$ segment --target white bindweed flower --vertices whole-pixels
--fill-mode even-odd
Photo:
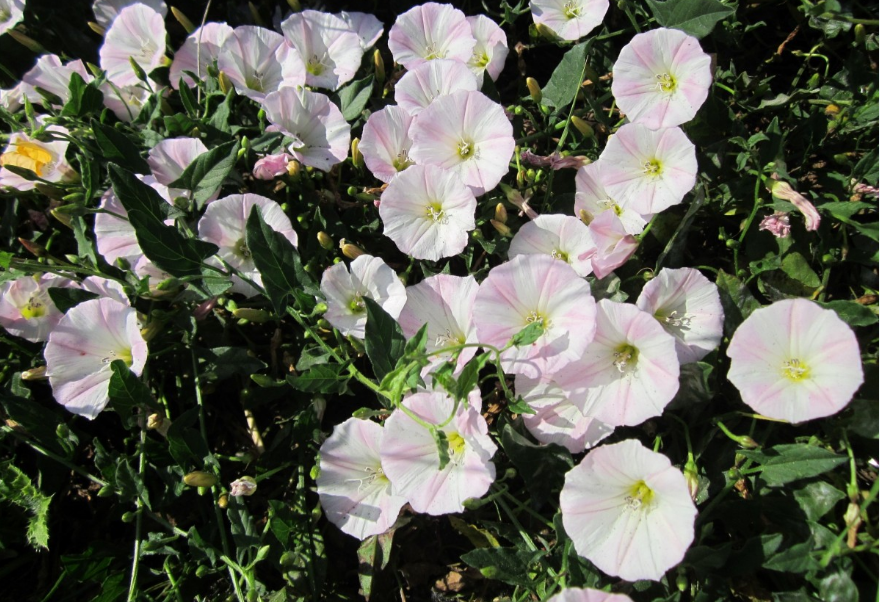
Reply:
[[[523,225],[511,241],[508,254],[511,259],[520,255],[546,255],[569,264],[579,276],[584,277],[592,273],[591,259],[596,254],[596,247],[588,227],[580,220],[574,217],[554,214],[544,214]]]
[[[189,35],[182,46],[175,54],[169,73],[169,82],[174,89],[178,89],[181,77],[188,86],[193,86],[196,82],[187,72],[194,73],[202,79],[208,77],[208,67],[216,62],[222,49],[228,40],[233,34],[234,29],[225,23],[207,23]]]
[[[342,11],[336,15],[346,22],[351,29],[358,35],[362,48],[366,51],[373,47],[380,38],[384,32],[384,25],[374,15],[360,12],[352,12]]]
[[[68,145],[69,131],[63,126],[52,125],[41,128],[43,133],[39,138],[29,136],[23,132],[16,132],[11,135],[7,146],[0,157],[0,187],[8,186],[21,191],[33,190],[35,182],[10,171],[4,166],[13,166],[33,172],[40,179],[50,182],[63,182],[72,179],[76,173],[65,158]],[[39,125],[44,126],[44,119],[41,115],[37,120]]]
[[[371,114],[364,126],[362,138],[358,147],[363,156],[365,164],[375,177],[384,182],[388,183],[398,174],[413,164],[409,156],[412,141],[408,135],[413,117],[400,106],[390,105]]]
[[[472,55],[476,43],[464,13],[451,5],[429,2],[414,7],[404,13],[399,15],[390,30],[388,45],[395,61],[407,69],[411,69],[427,61],[446,58],[453,59],[466,63]]]
[[[152,94],[145,84],[140,83],[128,86],[118,86],[106,81],[98,86],[104,96],[104,105],[112,111],[120,121],[131,122],[137,119]]]
[[[0,325],[9,333],[32,342],[44,341],[62,318],[63,314],[57,309],[48,292],[48,288],[75,288],[76,284],[70,279],[52,274],[45,274],[38,276],[26,276],[0,284]]]
[[[163,0],[94,0],[92,7],[96,22],[105,29],[109,29],[113,22],[124,8],[136,4],[143,4],[147,6],[160,14],[163,18],[167,16],[168,8]]]
[[[286,39],[298,52],[305,64],[306,72],[306,84],[310,86],[335,90],[353,78],[360,65],[364,52],[359,38],[346,21],[335,15],[312,10],[305,10],[293,14],[281,23],[281,29]]]
[[[609,0],[531,0],[530,4],[532,16],[536,24],[544,25],[565,40],[577,40],[585,36],[602,23],[604,17],[609,7]]]
[[[460,90],[469,91],[477,91],[479,87],[475,77],[465,64],[459,61],[448,59],[437,59],[420,65],[406,72],[394,87],[394,97],[400,108],[406,110],[409,114],[414,116],[424,110],[437,98],[451,94]]]
[[[601,184],[601,175],[604,165],[603,161],[597,161],[579,168],[575,179],[576,189],[574,211],[575,215],[581,217],[586,211],[586,217],[591,221],[607,211],[612,211],[618,218],[627,234],[638,235],[643,231],[652,215],[642,215],[631,209],[632,199],[629,198],[619,201],[610,197]]]
[[[561,591],[550,598],[545,602],[633,602],[628,595],[611,593],[602,590],[573,588],[566,588]]]
[[[0,35],[2,35],[7,31],[19,23],[22,19],[25,6],[25,0],[0,0]]]
[[[220,49],[217,60],[219,70],[229,78],[238,93],[246,96],[257,102],[263,102],[269,94],[285,88],[295,88],[306,84],[306,71],[304,62],[297,51],[279,34],[265,28],[254,26],[240,26],[235,28]]]
[[[509,51],[506,34],[492,19],[484,15],[466,17],[472,29],[472,34],[477,42],[468,65],[477,78],[477,83],[482,86],[484,74],[488,74],[493,81],[497,79],[503,69]]]
[[[76,60],[63,64],[57,55],[50,54],[39,57],[35,66],[22,76],[22,81],[25,85],[24,89],[27,97],[32,103],[41,104],[45,102],[43,98],[37,91],[38,87],[56,96],[61,100],[61,105],[66,104],[70,97],[69,90],[70,80],[73,73],[80,75],[86,83],[90,82],[94,79],[81,60]]]
[[[131,64],[133,60],[144,72],[149,73],[161,65],[165,56],[166,34],[163,15],[147,5],[138,3],[123,8],[113,22],[106,34],[103,44],[100,49],[100,65],[107,73],[107,78],[118,86],[136,85],[140,81]]]
[[[147,359],[147,344],[141,336],[135,309],[112,298],[102,298],[83,302],[69,310],[51,333],[44,353],[49,380],[56,400],[73,413],[93,419],[105,408],[109,400],[108,393],[109,381],[112,375],[110,364],[116,360],[121,360],[137,375],[141,375]]]

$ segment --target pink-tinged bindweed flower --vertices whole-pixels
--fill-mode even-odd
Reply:
[[[451,5],[429,2],[412,8],[404,13],[399,15],[390,30],[388,45],[395,61],[409,70],[427,61],[445,58],[457,60],[466,63],[471,57],[476,43],[464,13]]]
[[[295,49],[279,34],[265,28],[254,26],[241,26],[234,29],[221,48],[217,60],[219,70],[226,75],[233,84],[237,92],[262,103],[270,93],[287,88],[294,88],[306,85],[306,69],[303,60]]]
[[[477,80],[469,68],[460,61],[448,59],[438,59],[420,65],[405,73],[395,86],[395,100],[399,106],[413,116],[417,115],[431,104],[435,98],[448,95],[461,90],[468,91],[478,91]]]
[[[350,126],[345,120],[339,108],[325,95],[304,89],[283,88],[266,96],[263,106],[268,120],[277,130],[294,139],[287,150],[301,163],[328,172],[332,166],[345,160],[348,155],[350,140]]]
[[[147,162],[153,175],[160,184],[168,186],[178,179],[189,165],[209,149],[198,138],[181,137],[162,140],[148,152]],[[169,189],[172,199],[179,195],[176,189]]]
[[[513,336],[532,323],[540,321],[545,331],[534,343],[508,349],[501,356],[503,368],[510,373],[521,374],[534,378],[555,373],[580,357],[593,339],[596,326],[596,305],[587,282],[583,279],[567,264],[545,255],[521,255],[492,269],[481,285],[475,302],[473,318],[477,329],[478,341],[500,348],[505,346]]]
[[[351,261],[350,269],[343,263],[336,264],[327,269],[323,274],[320,288],[326,299],[328,308],[324,317],[345,336],[363,339],[365,335],[366,315],[366,307],[363,298],[368,296],[383,308],[392,318],[397,319],[406,302],[406,290],[397,275],[382,259],[364,254]]]
[[[398,174],[413,164],[409,156],[412,143],[409,132],[413,118],[403,107],[391,105],[371,114],[363,128],[363,134],[358,148],[362,154],[367,167],[375,177],[384,182],[388,183]]]
[[[209,264],[222,266],[218,258],[258,285],[262,285],[262,278],[254,263],[253,257],[246,243],[246,224],[254,206],[258,206],[264,222],[275,231],[283,235],[293,246],[297,245],[298,238],[288,217],[277,202],[262,196],[248,193],[241,195],[231,195],[210,203],[198,224],[199,239],[218,245],[219,249],[214,257],[207,260]],[[237,275],[233,275],[231,291],[250,296],[257,294],[257,290],[253,286]]]
[[[576,216],[581,216],[582,211],[586,211],[586,217],[591,221],[603,213],[610,210],[618,217],[626,233],[636,236],[642,232],[651,216],[644,216],[631,209],[629,199],[619,202],[608,195],[601,183],[601,175],[604,163],[600,160],[580,168],[575,178],[576,188],[574,212]]]
[[[138,3],[123,8],[113,22],[106,34],[104,42],[99,51],[101,68],[106,71],[108,79],[118,86],[136,85],[140,82],[130,62],[135,61],[147,74],[161,65],[165,57],[166,33],[163,15],[147,5]]]
[[[349,12],[343,11],[335,15],[340,18],[358,35],[362,48],[366,51],[373,47],[382,35],[384,31],[384,25],[374,15],[360,12]]]
[[[143,371],[148,355],[147,345],[140,333],[136,309],[109,297],[82,302],[68,311],[50,335],[44,352],[49,380],[56,400],[73,413],[93,419],[107,406],[109,381],[112,375],[111,362],[121,360],[138,376]]]
[[[124,8],[139,3],[147,6],[160,14],[163,18],[167,16],[168,8],[163,0],[94,0],[92,7],[96,22],[103,28],[108,29]]]
[[[194,73],[202,79],[206,78],[208,73],[208,67],[217,61],[221,50],[233,33],[234,29],[225,23],[216,23],[210,22],[197,29],[189,35],[182,46],[175,54],[169,73],[169,80],[172,87],[178,90],[181,77],[188,86],[194,86],[196,82],[187,72]]]
[[[392,494],[392,486],[383,471],[380,455],[385,429],[374,422],[350,418],[334,428],[333,433],[320,447],[320,471],[317,481],[317,488],[321,504],[328,519],[344,532],[361,540],[387,531],[395,522],[401,509],[406,502],[404,497]]]
[[[755,311],[739,326],[732,338],[726,354],[732,359],[728,378],[739,390],[744,402],[758,412],[769,417],[796,423],[836,414],[847,405],[864,380],[859,345],[854,333],[834,312],[805,299],[787,299]]]
[[[697,165],[695,148],[681,129],[676,127],[654,131],[641,124],[631,123],[623,125],[609,140],[599,159],[602,163],[601,182],[605,190],[613,199],[627,199],[627,203],[634,211],[643,215],[658,213],[669,207],[682,202],[685,195],[693,188],[696,181]]]
[[[144,84],[125,86],[118,86],[106,81],[98,87],[104,95],[104,105],[112,111],[120,121],[131,122],[137,118],[149,99],[152,93]]]
[[[574,588],[565,588],[557,594],[548,599],[546,602],[633,602],[628,595],[611,593],[602,590]]]
[[[359,38],[344,20],[332,14],[311,10],[306,10],[293,14],[281,23],[281,29],[286,39],[298,52],[304,61],[306,70],[306,85],[334,90],[352,79],[360,65],[364,52]]]
[[[784,212],[777,211],[763,218],[759,225],[759,231],[766,230],[771,232],[776,238],[787,238],[790,234],[791,227],[789,215]]]
[[[771,194],[775,198],[791,202],[804,216],[806,230],[811,231],[817,230],[821,221],[821,217],[813,204],[805,197],[793,189],[789,183],[779,180],[772,180],[769,187]]]
[[[48,292],[48,288],[75,288],[76,284],[71,279],[52,274],[45,274],[38,276],[26,276],[0,284],[0,325],[9,333],[32,342],[45,341],[64,315],[57,309]]]
[[[66,138],[69,134],[68,129],[58,125],[51,125],[43,128],[45,141],[30,137],[23,132],[16,132],[11,135],[7,146],[0,157],[0,187],[7,186],[22,191],[32,190],[35,186],[35,182],[18,175],[5,168],[8,165],[31,171],[40,179],[50,182],[64,182],[74,178],[76,173],[67,161],[65,155],[69,143]],[[39,124],[43,125],[44,121],[42,117],[38,117]]]
[[[613,68],[612,92],[619,107],[632,123],[640,123],[653,130],[677,126],[692,120],[707,97],[712,78],[710,57],[703,52],[697,39],[677,29],[658,28],[635,36],[622,50]]]
[[[7,89],[0,89],[0,107],[12,113],[17,112],[23,105],[25,95],[29,93],[29,86],[20,81],[13,88]]]
[[[428,424],[437,425],[447,441],[449,461],[441,471],[437,441],[429,430],[398,409],[386,420],[386,431],[381,450],[382,468],[392,484],[392,492],[406,498],[416,512],[439,515],[464,511],[463,502],[470,498],[478,498],[485,494],[495,479],[495,467],[491,460],[497,449],[488,433],[487,423],[475,407],[467,403],[455,404],[453,399],[441,393],[416,393],[405,399],[403,405]]]
[[[585,414],[613,426],[633,426],[660,415],[679,389],[679,362],[675,352],[675,341],[651,315],[630,304],[601,300],[598,304],[596,336],[572,370],[577,373],[573,378],[585,388],[585,395],[575,400]],[[573,383],[565,383],[570,388]]]
[[[694,522],[697,512],[689,493],[684,475],[674,467],[665,455],[650,451],[634,439],[593,449],[577,466],[567,473],[560,497],[560,507],[565,531],[571,538],[578,554],[588,559],[606,574],[632,581],[645,579],[660,580],[666,572],[682,560],[694,537]]]
[[[502,107],[479,92],[458,91],[450,95],[439,97],[414,120],[410,132],[413,143],[411,155],[417,164],[435,165],[454,172],[479,196],[494,188],[509,170],[509,163],[515,147],[511,123],[507,118]]]
[[[488,74],[493,81],[497,79],[503,69],[509,51],[506,34],[492,19],[484,15],[466,17],[476,42],[472,56],[468,62],[468,66],[476,76],[478,85],[482,85],[484,74]]]
[[[596,248],[596,252],[591,259],[592,268],[596,277],[602,279],[626,262],[638,248],[638,241],[630,234],[626,230],[623,223],[614,211],[605,211],[592,221],[589,226],[590,233]]]
[[[638,308],[652,315],[675,340],[676,351],[680,364],[686,364],[701,360],[719,345],[723,334],[723,311],[717,287],[697,270],[690,268],[662,269],[643,289],[636,303]]]
[[[520,255],[546,255],[569,264],[579,276],[584,277],[592,273],[591,260],[597,250],[588,227],[578,219],[570,216],[551,214],[545,214],[536,217],[530,222],[524,224],[510,242],[508,254],[511,259]]]
[[[286,153],[279,153],[281,154],[268,155],[260,158],[254,165],[253,174],[254,178],[262,180],[271,180],[277,177],[288,173],[288,164],[294,158]]]
[[[559,385],[556,378],[564,380],[573,370],[566,369],[553,376],[534,379],[521,375],[516,375],[515,386],[516,392],[536,413],[522,415],[525,426],[539,442],[547,444],[554,443],[563,446],[573,453],[579,453],[596,445],[610,435],[615,428],[585,414],[572,399],[572,392]]]
[[[472,318],[474,303],[479,286],[473,276],[461,277],[444,274],[438,274],[428,278],[417,284],[406,288],[406,302],[398,320],[402,330],[408,339],[413,337],[423,325],[427,324],[427,338],[426,351],[430,353],[452,346],[468,343],[473,344],[478,342],[476,331]],[[458,354],[455,367],[460,370],[476,354],[476,347],[465,347]],[[429,357],[433,364],[453,359],[453,353],[449,352]]]
[[[468,232],[474,229],[477,200],[469,188],[462,183],[455,173],[430,165],[417,165],[411,167],[390,181],[380,200],[379,214],[384,226],[384,234],[393,240],[401,251],[417,259],[436,260],[457,255],[463,251],[468,241]]]
[[[109,298],[127,305],[131,304],[123,286],[118,281],[96,276],[89,276],[83,280],[80,286],[83,290],[97,295],[101,298]]]
[[[2,35],[21,21],[23,17],[23,13],[25,6],[25,0],[0,0],[0,35]]]
[[[564,40],[577,40],[585,36],[602,23],[604,17],[609,7],[609,0],[530,0],[530,7],[534,22],[546,26]]]
[[[79,74],[86,83],[91,82],[94,78],[87,70],[82,60],[69,61],[65,66],[57,55],[50,54],[39,57],[34,67],[22,76],[22,81],[25,85],[24,89],[27,97],[32,103],[43,104],[46,100],[35,90],[38,87],[58,97],[63,105],[69,100],[69,89],[70,79],[73,73]]]

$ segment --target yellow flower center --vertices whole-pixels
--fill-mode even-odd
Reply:
[[[794,358],[783,363],[783,375],[787,378],[797,383],[810,377],[810,369],[805,363],[798,359]]]
[[[665,92],[671,92],[675,90],[677,86],[677,80],[670,74],[668,73],[656,74],[657,85],[659,89]]]
[[[26,305],[20,309],[22,317],[28,320],[44,316],[47,312],[47,307],[41,300],[36,297],[31,297]]]
[[[536,310],[534,310],[527,316],[526,320],[527,324],[531,324],[536,322],[540,323],[545,330],[549,327],[549,321],[546,316]]]
[[[480,52],[475,50],[473,59],[472,60],[472,64],[478,68],[483,69],[488,65],[491,59],[486,52]]]
[[[107,357],[102,358],[103,364],[108,364],[116,360],[122,360],[129,368],[133,363],[132,351],[131,348],[125,348],[115,351],[111,351]]]
[[[15,166],[32,171],[38,176],[42,177],[46,171],[47,166],[51,166],[54,160],[54,156],[51,152],[41,145],[35,142],[25,141],[20,141],[15,143],[12,149],[0,156],[0,165],[5,166]]]
[[[393,161],[392,164],[396,171],[400,172],[404,170],[413,164],[408,155],[408,150],[401,150]]]
[[[470,159],[475,156],[475,150],[473,142],[462,140],[459,144],[457,150],[460,157],[464,160]]]
[[[462,436],[456,432],[446,434],[450,453],[450,455],[459,456],[464,452],[466,443]]]
[[[574,19],[579,17],[581,13],[581,8],[577,2],[573,1],[570,1],[565,3],[563,7],[563,13],[566,18],[570,20]]]
[[[624,499],[626,504],[630,509],[637,510],[649,504],[655,495],[653,491],[642,479],[633,485]]]
[[[565,252],[559,249],[555,249],[551,252],[551,256],[555,259],[561,260],[569,264],[569,255]]]
[[[306,66],[308,72],[312,75],[316,76],[320,76],[324,71],[325,67],[315,54],[309,60]]]
[[[657,158],[653,158],[643,163],[643,174],[650,176],[659,176],[662,172],[662,164]]]
[[[427,217],[434,223],[447,224],[449,220],[447,215],[443,209],[441,203],[437,201],[431,201],[426,208]]]
[[[357,293],[351,300],[349,303],[349,308],[351,312],[357,314],[365,312],[365,304],[361,293]]]
[[[431,44],[426,47],[425,51],[426,53],[424,58],[429,61],[446,57],[446,50],[438,50],[434,44]]]
[[[251,258],[251,253],[248,247],[244,238],[241,238],[233,247],[233,254],[242,259],[246,260]]]
[[[633,368],[637,364],[639,352],[635,347],[624,343],[623,345],[619,346],[613,354],[614,359],[613,364],[620,373],[624,373]]]

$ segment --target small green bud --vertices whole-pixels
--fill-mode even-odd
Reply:
[[[317,234],[317,239],[321,247],[326,250],[332,250],[335,245],[333,240],[327,233],[323,231],[319,231]]]
[[[114,490],[108,485],[101,487],[97,493],[98,497],[106,498],[111,497],[115,494]]]
[[[86,24],[91,30],[103,38],[105,36],[106,32],[105,28],[94,22],[90,21]]]
[[[128,511],[123,514],[121,518],[122,522],[126,523],[130,523],[134,521],[136,519],[137,513],[135,512]]]
[[[195,574],[197,578],[203,578],[209,574],[210,570],[207,566],[203,565],[199,565],[196,570]]]
[[[272,314],[264,310],[252,308],[238,308],[232,312],[235,318],[242,319],[252,322],[259,323],[264,323],[273,319]]]
[[[493,227],[504,237],[508,237],[512,236],[512,232],[508,226],[494,219],[490,220],[490,222]]]
[[[732,249],[737,249],[741,246],[739,241],[735,239],[727,239],[725,242],[725,246]]]
[[[316,314],[321,314],[325,313],[329,309],[328,308],[327,304],[323,302],[320,302],[315,305],[314,312]]]
[[[385,80],[385,70],[384,61],[380,52],[377,48],[373,54],[372,60],[373,62],[375,79],[379,86],[382,86]]]
[[[183,12],[176,8],[173,5],[170,9],[172,13],[175,18],[183,27],[187,33],[187,34],[191,34],[196,28],[194,24],[189,20]]]
[[[215,475],[202,471],[193,471],[184,476],[183,480],[186,485],[193,487],[211,487],[217,483],[217,479]]]
[[[855,25],[854,32],[855,42],[858,47],[864,47],[866,40],[866,30],[864,24],[860,23]]]
[[[136,76],[140,81],[147,82],[147,75],[143,68],[137,63],[133,57],[129,57],[129,61],[132,68]]]

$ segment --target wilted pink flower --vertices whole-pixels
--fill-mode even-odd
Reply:
[[[631,598],[623,594],[615,594],[600,590],[591,589],[569,588],[565,588],[557,594],[548,599],[546,602],[632,602]]]
[[[32,103],[41,104],[45,102],[42,96],[35,90],[38,87],[58,97],[63,105],[69,100],[69,87],[71,75],[75,73],[79,74],[86,83],[91,82],[94,78],[87,70],[83,62],[79,60],[70,61],[65,66],[57,55],[50,54],[39,57],[34,67],[22,76],[22,81],[26,85],[23,89],[27,97]]]
[[[633,235],[641,234],[651,216],[644,216],[630,209],[631,199],[627,199],[619,202],[608,195],[601,183],[601,175],[604,163],[600,160],[579,168],[575,181],[576,187],[574,214],[581,218],[582,212],[586,212],[586,217],[591,221],[603,213],[610,210],[618,217],[626,233]]]
[[[474,321],[480,341],[500,348],[505,346],[514,335],[533,322],[540,322],[544,328],[543,334],[532,344],[510,348],[501,355],[502,365],[507,372],[525,375],[534,378],[556,372],[580,357],[595,334],[596,307],[588,284],[567,264],[545,255],[521,255],[492,269],[480,287],[474,307]]]
[[[230,485],[230,495],[234,497],[249,496],[253,495],[256,491],[258,487],[256,480],[251,477],[243,477],[233,481]]]
[[[880,195],[880,191],[877,187],[871,186],[865,183],[856,183],[853,187],[853,193],[863,195],[870,195],[876,198]]]
[[[545,214],[535,217],[533,221],[524,224],[510,242],[508,254],[511,259],[517,256],[539,254],[546,255],[569,264],[579,276],[584,277],[592,273],[591,261],[596,252],[596,247],[588,227],[575,217],[551,214]]]
[[[400,106],[390,105],[381,110],[372,113],[364,126],[362,138],[358,147],[363,156],[365,164],[375,177],[384,182],[390,182],[394,177],[412,164],[409,154],[412,143],[408,133],[413,119],[411,115]]]
[[[139,3],[124,7],[113,22],[105,36],[104,42],[100,49],[100,65],[107,73],[107,78],[118,86],[136,85],[139,81],[130,61],[137,63],[147,74],[161,65],[165,56],[166,33],[163,15],[148,6]]]
[[[23,17],[23,13],[25,6],[25,0],[0,0],[0,35],[2,35],[7,31],[19,23]]]
[[[83,302],[69,310],[51,333],[44,353],[49,380],[56,400],[73,413],[93,419],[107,406],[109,381],[112,375],[110,364],[115,360],[121,360],[137,375],[141,375],[147,359],[147,345],[140,333],[136,309],[110,298],[102,298]]]
[[[13,173],[4,167],[8,165],[29,170],[41,179],[51,182],[61,182],[71,180],[76,174],[65,158],[68,145],[69,132],[65,127],[56,125],[41,127],[44,135],[40,137],[47,140],[32,138],[23,132],[16,132],[11,135],[7,146],[0,157],[0,187],[8,186],[23,192],[35,188],[35,182]],[[38,123],[43,126],[45,122],[42,117],[38,117]]]
[[[218,57],[218,69],[228,77],[238,92],[260,103],[271,93],[286,88],[294,88],[306,85],[306,71],[304,62],[297,51],[279,34],[265,28],[254,26],[241,26],[234,29],[221,48]]]
[[[366,307],[363,298],[368,297],[375,301],[394,319],[398,317],[406,302],[406,290],[395,272],[382,259],[364,254],[351,261],[350,269],[343,263],[336,264],[327,269],[322,276],[321,290],[327,300],[328,310],[323,316],[345,336],[363,339],[365,335],[366,315]]]
[[[623,125],[609,141],[600,158],[603,167],[600,178],[604,188],[614,199],[626,199],[631,208],[642,215],[658,213],[671,206],[680,203],[696,182],[697,164],[695,148],[680,128],[670,128],[654,131],[641,124],[632,123]]]
[[[804,216],[806,230],[811,231],[817,230],[821,221],[821,217],[813,204],[805,197],[796,191],[786,182],[779,180],[772,180],[770,186],[770,190],[773,197],[779,199],[791,202]]]
[[[395,522],[401,509],[407,500],[403,497],[393,494],[391,483],[384,473],[380,455],[386,430],[375,422],[350,418],[334,428],[333,433],[320,447],[320,472],[316,482],[320,501],[328,520],[345,532],[361,540],[387,531]]]
[[[401,251],[417,259],[436,260],[457,255],[463,251],[468,241],[468,232],[475,227],[476,198],[469,188],[462,183],[455,173],[430,165],[415,165],[393,178],[382,195],[378,213],[384,225],[384,234],[393,240]]]
[[[311,10],[305,10],[293,14],[281,23],[281,29],[286,39],[299,53],[305,63],[306,73],[306,85],[334,90],[351,80],[359,67],[363,56],[363,50],[360,39],[344,20],[332,14]]]
[[[265,180],[271,180],[288,172],[288,164],[294,158],[286,153],[279,153],[281,154],[268,155],[261,158],[254,164],[253,175],[256,179]]]
[[[195,85],[195,80],[185,72],[191,72],[204,79],[207,75],[208,67],[218,59],[221,50],[233,33],[234,29],[225,23],[216,23],[210,22],[199,28],[189,35],[182,46],[175,54],[169,73],[169,80],[172,87],[178,89],[181,77],[189,87]]]
[[[289,219],[276,201],[251,193],[240,195],[231,195],[210,204],[198,224],[199,239],[213,243],[219,247],[215,257],[208,259],[208,263],[220,266],[218,258],[258,285],[262,285],[262,278],[254,263],[253,257],[246,243],[246,224],[254,206],[258,207],[265,223],[275,231],[283,235],[295,247],[298,239]],[[231,291],[251,296],[257,293],[253,286],[237,275],[233,275]]]
[[[796,423],[836,414],[847,405],[864,380],[859,344],[853,332],[834,312],[805,299],[786,299],[755,311],[741,324],[732,337],[727,352],[732,361],[727,377],[739,390],[744,402],[758,412],[769,417]]]
[[[435,515],[464,512],[463,502],[470,498],[479,498],[487,492],[495,478],[495,467],[491,460],[497,448],[488,433],[488,426],[478,409],[466,403],[455,404],[453,399],[441,393],[416,393],[405,399],[402,404],[427,423],[435,426],[444,433],[447,442],[449,461],[441,471],[437,442],[431,432],[398,409],[386,420],[386,432],[381,448],[382,468],[392,484],[392,493],[405,497],[415,511]]]
[[[351,29],[358,35],[362,47],[365,51],[373,47],[382,35],[384,31],[384,25],[374,15],[360,12],[352,12],[342,11],[336,15],[346,22]]]
[[[468,67],[460,61],[448,59],[437,59],[417,66],[405,73],[395,86],[394,97],[400,108],[404,109],[411,115],[415,116],[429,106],[435,98],[447,95],[461,90],[468,91],[478,91],[478,86],[476,78]]]
[[[48,292],[49,288],[57,287],[64,288],[76,288],[76,283],[65,277],[47,273],[39,276],[25,276],[0,284],[0,325],[9,333],[32,342],[44,341],[64,315],[57,309]]]
[[[548,167],[554,170],[569,168],[579,169],[584,166],[588,158],[581,156],[572,156],[564,157],[555,152],[548,156],[541,156],[533,153],[528,149],[521,152],[521,157],[524,162],[535,167]]]
[[[651,451],[634,439],[610,445],[604,445],[589,452],[579,465],[567,473],[560,497],[560,507],[565,531],[571,538],[578,554],[585,557],[607,574],[631,581],[645,579],[660,580],[666,572],[682,560],[694,537],[694,522],[697,512],[689,493],[684,476],[665,455]]]
[[[613,68],[612,92],[619,107],[631,122],[642,124],[653,130],[677,126],[691,120],[707,97],[712,78],[710,57],[702,51],[698,40],[677,29],[658,28],[635,36],[622,50]]]
[[[160,14],[163,18],[167,16],[168,8],[163,0],[94,0],[92,7],[96,22],[103,28],[108,29],[119,14],[122,9],[137,3],[144,4]]]
[[[350,140],[350,126],[345,120],[339,108],[325,95],[304,89],[283,88],[266,96],[263,105],[268,120],[280,131],[294,139],[287,150],[301,163],[328,172],[332,166],[345,160],[348,155]]]
[[[531,0],[530,5],[533,18],[535,23],[544,25],[554,32],[564,40],[577,40],[587,35],[601,23],[609,7],[609,0]]]
[[[464,13],[451,5],[429,2],[412,8],[404,13],[399,15],[390,30],[388,45],[395,61],[409,70],[424,62],[440,58],[454,59],[465,63],[471,58],[476,41],[472,35],[471,28],[466,19]]]
[[[675,339],[650,315],[630,304],[602,300],[598,303],[596,336],[572,370],[577,370],[577,381],[587,386],[584,401],[576,400],[585,414],[614,426],[633,426],[660,415],[679,389],[679,363],[675,350]]]
[[[632,235],[628,234],[620,218],[612,211],[604,211],[590,223],[589,228],[596,250],[591,260],[593,271],[597,278],[603,278],[622,265],[631,257],[638,247],[638,242]]]
[[[503,69],[509,51],[506,34],[492,19],[484,15],[466,17],[476,42],[472,55],[468,63],[468,65],[477,78],[477,84],[482,85],[484,74],[488,74],[493,81],[497,79]]]
[[[418,164],[436,165],[454,172],[479,196],[495,187],[501,179],[509,170],[509,163],[515,147],[512,127],[501,106],[479,92],[460,91],[436,99],[432,104],[418,115],[410,130],[413,143],[411,155]]]

